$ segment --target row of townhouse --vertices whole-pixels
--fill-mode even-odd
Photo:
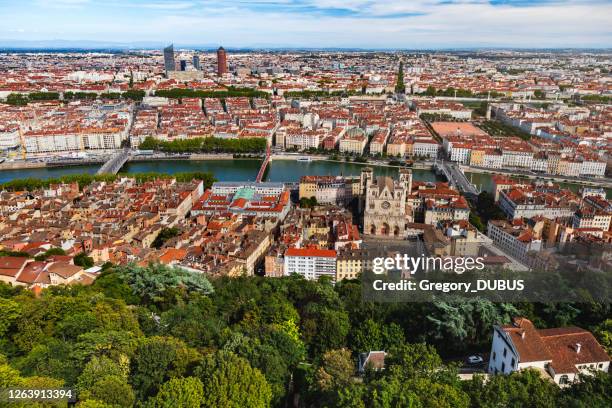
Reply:
[[[512,188],[500,191],[498,204],[500,208],[506,215],[509,219],[526,218],[541,216],[552,219],[563,217],[572,217],[578,208],[580,201],[578,197],[570,191],[552,187],[548,190],[546,186],[539,187],[530,186],[527,188]]]
[[[117,149],[121,147],[121,143],[127,139],[127,133],[125,129],[111,128],[90,129],[58,131],[31,131],[25,132],[23,136],[25,149],[29,153],[59,152],[66,151],[74,151],[100,149]]]
[[[469,143],[453,142],[445,139],[443,145],[448,156],[451,161],[478,167],[497,169],[508,168],[526,169],[538,172],[571,177],[601,177],[605,175],[607,162],[591,155],[568,155],[555,152],[535,152],[529,148],[523,148],[496,146],[485,146],[481,143]]]

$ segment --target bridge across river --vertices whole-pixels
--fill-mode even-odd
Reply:
[[[268,165],[271,160],[271,156],[270,147],[269,144],[267,147],[266,154],[265,158],[261,166],[256,178],[256,182],[259,183],[263,180],[263,177],[266,169]]]
[[[442,172],[452,186],[468,196],[474,197],[478,195],[479,193],[478,189],[468,180],[464,173],[457,164],[442,160],[437,160],[434,164],[434,169],[438,172]]]
[[[130,156],[130,148],[125,148],[125,149],[112,156],[108,161],[104,163],[100,169],[95,174],[117,174],[124,165],[128,160]]]

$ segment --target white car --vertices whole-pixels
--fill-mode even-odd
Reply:
[[[482,357],[477,355],[470,355],[467,360],[468,364],[474,365],[483,363],[483,361],[484,361]]]

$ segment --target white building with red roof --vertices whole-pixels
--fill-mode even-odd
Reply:
[[[320,249],[316,247],[310,247],[306,248],[289,248],[285,251],[284,258],[284,272],[286,276],[296,273],[301,275],[310,280],[317,280],[323,276],[327,276],[334,280],[336,275],[336,266],[337,252],[334,250],[324,249]]]
[[[551,378],[557,385],[564,386],[579,380],[579,375],[588,375],[595,371],[609,372],[610,358],[603,348],[589,331],[576,327],[555,328],[547,329],[536,329],[532,322],[525,318],[515,318],[512,325],[494,326],[493,338],[488,370],[491,374],[506,374],[523,369],[532,368],[540,371]]]

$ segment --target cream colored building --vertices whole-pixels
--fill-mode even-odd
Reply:
[[[340,140],[339,145],[339,151],[343,153],[349,153],[353,154],[362,155],[368,140],[367,136],[363,130],[358,128],[352,128],[347,131],[344,137]]]
[[[362,252],[359,250],[341,250],[338,254],[336,262],[336,283],[344,279],[356,279],[363,271]]]

